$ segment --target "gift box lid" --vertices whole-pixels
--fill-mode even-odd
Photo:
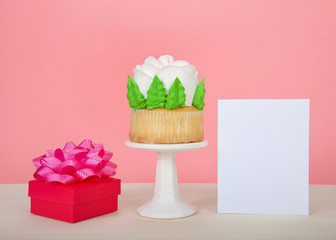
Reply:
[[[48,184],[44,182],[33,180],[29,181],[29,185],[28,196],[31,197],[59,203],[69,205],[75,205],[115,196],[120,194],[120,179],[112,178],[104,178],[97,182],[86,182],[76,183],[68,185],[58,184]]]

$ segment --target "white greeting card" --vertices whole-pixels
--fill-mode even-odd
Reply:
[[[288,99],[284,100],[278,99],[274,100],[268,99],[257,99],[253,100],[218,100],[218,213],[275,214],[296,215],[309,215],[309,99]]]

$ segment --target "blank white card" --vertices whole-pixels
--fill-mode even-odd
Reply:
[[[257,99],[253,100],[218,100],[218,213],[271,214],[302,215],[309,215],[309,99],[288,99],[284,100]]]

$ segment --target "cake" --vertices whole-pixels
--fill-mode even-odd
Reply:
[[[196,142],[203,141],[204,137],[203,128],[203,119],[204,97],[205,92],[204,85],[204,79],[200,82],[198,81],[196,67],[183,60],[175,60],[172,56],[164,55],[157,59],[153,57],[148,57],[142,65],[137,65],[134,70],[134,78],[128,77],[127,90],[128,88],[127,97],[131,108],[130,113],[130,127],[129,138],[131,142],[151,144],[172,144]]]

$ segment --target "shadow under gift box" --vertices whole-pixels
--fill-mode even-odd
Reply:
[[[106,178],[96,182],[84,182],[67,185],[59,184],[49,184],[35,180],[29,181],[29,187],[28,196],[31,197],[31,213],[46,217],[68,222],[73,223],[104,214],[116,211],[118,210],[118,196],[120,193],[120,179],[112,178]]]

